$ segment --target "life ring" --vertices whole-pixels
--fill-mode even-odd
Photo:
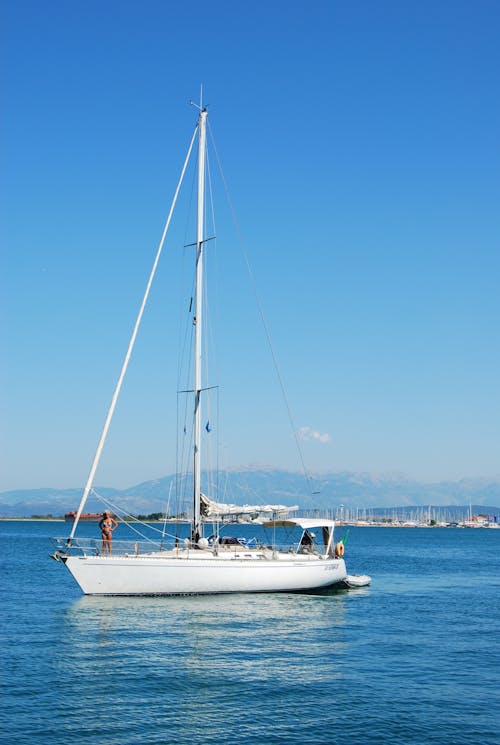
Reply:
[[[335,554],[336,558],[342,558],[344,554],[344,545],[342,541],[339,541],[335,546]]]

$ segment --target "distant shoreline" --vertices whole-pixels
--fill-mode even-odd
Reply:
[[[386,522],[363,522],[363,523],[335,521],[337,528],[345,527],[374,528],[380,528],[433,529],[440,528],[444,529],[455,528],[459,529],[500,528],[500,524],[496,523],[481,523],[455,524],[446,525],[440,524],[406,524]],[[62,518],[22,517],[0,517],[0,522],[48,522],[74,524]],[[182,519],[177,520],[167,520],[167,524],[189,524],[189,521]],[[244,522],[240,523],[232,523],[233,527],[252,525],[259,527],[259,523]],[[155,523],[163,524],[165,520],[145,520],[149,524]],[[119,521],[123,524],[127,524],[135,521]]]
[[[25,522],[61,522],[69,524],[67,525],[72,525],[74,521],[67,521],[62,517],[56,517],[52,518],[46,517],[0,517],[0,522],[14,521]],[[167,520],[167,523],[187,523],[190,521],[184,520]],[[147,523],[159,523],[163,524],[164,520],[146,520]],[[98,524],[98,521],[87,521],[83,520],[80,524]],[[119,522],[126,524],[129,522],[136,522],[131,520],[123,520]]]
[[[0,522],[11,521],[17,521],[24,522],[28,521],[32,522],[36,521],[37,522],[65,522],[64,518],[49,518],[27,517],[0,517]]]

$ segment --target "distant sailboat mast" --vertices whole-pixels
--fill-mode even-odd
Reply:
[[[193,496],[194,510],[192,532],[192,540],[196,541],[202,534],[202,527],[200,503],[201,483],[201,425],[202,421],[201,400],[202,383],[201,379],[202,359],[202,315],[203,293],[203,261],[204,227],[205,168],[206,146],[206,126],[207,110],[201,107],[199,119],[198,164],[197,236],[196,247],[196,281],[195,314],[194,393],[194,425],[193,482]]]

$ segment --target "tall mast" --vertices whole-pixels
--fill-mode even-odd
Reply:
[[[201,396],[202,382],[201,378],[202,346],[202,312],[203,290],[203,261],[204,227],[205,168],[206,144],[206,128],[207,110],[202,108],[199,117],[198,168],[197,234],[196,245],[196,287],[195,310],[195,343],[194,366],[194,445],[193,488],[194,510],[192,533],[192,540],[202,536],[202,524],[200,512],[201,474]]]

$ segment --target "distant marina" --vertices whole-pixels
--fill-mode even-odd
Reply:
[[[471,508],[456,507],[452,509],[429,506],[428,508],[415,507],[404,510],[400,508],[354,509],[342,506],[329,510],[298,510],[297,516],[303,518],[324,518],[335,520],[337,526],[354,527],[415,528],[453,528],[476,529],[481,528],[500,529],[499,515],[482,513],[472,514]],[[166,516],[156,512],[146,515],[139,515],[121,519],[122,523],[137,520],[142,522],[180,524],[189,523],[189,518],[184,514],[180,516]],[[61,516],[49,515],[37,515],[12,517],[0,516],[0,521],[18,520],[23,521],[58,521],[73,522],[76,512],[70,511]],[[80,520],[86,522],[99,522],[102,517],[102,512],[82,513]],[[240,517],[234,519],[234,525],[259,525],[262,521],[258,519],[245,519]]]
[[[342,505],[337,509],[328,511],[323,515],[335,520],[338,525],[361,527],[380,527],[429,528],[500,528],[499,515],[480,512],[473,514],[471,505],[467,508],[463,507],[446,508],[434,507],[382,508],[370,510],[349,508]],[[303,516],[315,515],[317,511],[311,511]]]
[[[457,522],[453,521],[449,522],[443,521],[439,521],[432,519],[429,521],[406,520],[402,521],[389,518],[380,520],[375,519],[371,520],[359,520],[351,522],[337,522],[338,526],[342,525],[360,527],[414,528],[490,528],[499,529],[500,525],[497,521],[497,516],[492,516],[493,520],[483,515],[474,516],[469,520],[464,520]]]

